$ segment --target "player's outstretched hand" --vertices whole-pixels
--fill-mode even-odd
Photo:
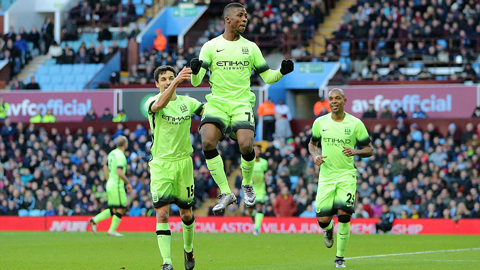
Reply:
[[[179,73],[175,79],[178,83],[180,83],[187,79],[190,79],[191,77],[192,69],[190,68],[184,67]]]
[[[130,183],[126,185],[127,193],[130,193],[132,191],[132,187]]]
[[[203,63],[204,62],[198,59],[200,58],[193,58],[190,63],[190,67],[192,72],[192,74],[197,75],[200,70],[201,67]]]
[[[343,146],[343,150],[342,152],[348,157],[354,156],[355,155],[354,150],[354,149]]]
[[[285,75],[293,71],[294,69],[294,64],[292,60],[283,60],[281,64],[281,66],[280,71],[282,75]]]
[[[324,158],[327,158],[327,156],[316,156],[315,159],[315,164],[319,166],[324,163],[325,163]]]

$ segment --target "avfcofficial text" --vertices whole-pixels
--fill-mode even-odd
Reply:
[[[172,116],[162,115],[162,118],[167,121],[171,124],[175,124],[176,125],[181,124],[185,121],[187,121],[191,119],[191,116],[184,116],[176,117]]]

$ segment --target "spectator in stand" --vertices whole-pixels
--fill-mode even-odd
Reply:
[[[56,118],[53,114],[51,109],[47,109],[47,110],[46,114],[42,117],[42,123],[54,123],[56,122]]]
[[[135,23],[133,28],[130,32],[129,37],[128,35],[128,39],[135,38],[136,38],[136,36],[142,31],[139,28],[139,27],[138,23]]]
[[[112,33],[110,31],[108,26],[106,25],[105,24],[102,28],[102,29],[98,34],[98,38],[96,38],[100,41],[108,40],[112,40]]]
[[[377,118],[377,112],[374,108],[373,102],[368,105],[367,112],[366,110],[362,116],[362,118],[366,119],[370,118],[375,119]]]
[[[291,128],[290,123],[286,117],[286,115],[275,114],[275,134],[276,138],[280,139],[281,140],[285,140],[291,138],[293,135]]]
[[[3,123],[7,117],[7,113],[9,108],[9,103],[5,101],[4,100],[3,96],[0,96],[0,123]]]
[[[165,51],[167,44],[167,40],[165,36],[163,34],[161,29],[156,29],[155,31],[157,36],[156,37],[154,41],[154,49],[159,52],[161,52]]]
[[[259,116],[263,117],[263,139],[268,141],[272,141],[273,137],[272,136],[275,130],[275,105],[270,97],[269,99],[263,102],[258,108],[257,113]]]
[[[86,115],[84,116],[83,121],[96,121],[98,117],[97,116],[95,112],[94,108],[90,108],[90,109]]]
[[[78,54],[75,57],[75,64],[86,64],[90,63],[90,54],[89,56],[86,52],[86,49],[84,47],[80,47],[79,50]]]
[[[276,216],[279,217],[292,217],[297,210],[297,206],[294,200],[292,195],[291,195],[287,186],[283,186],[281,189],[281,193],[276,197],[274,205],[274,211]]]
[[[321,116],[330,112],[331,110],[328,103],[328,99],[327,101],[323,96],[320,96],[318,101],[315,103],[314,108],[314,116],[317,118]]]
[[[406,119],[407,119],[407,115],[403,109],[403,108],[400,107],[395,114],[395,118],[398,120],[399,118]]]
[[[36,77],[32,76],[30,78],[30,83],[26,85],[26,89],[29,90],[39,90],[41,89],[39,85],[35,80],[35,78]]]
[[[389,105],[385,105],[383,108],[382,113],[381,111],[380,119],[392,119],[393,117],[393,113],[390,108]]]
[[[472,118],[480,118],[480,107],[478,106],[477,106],[472,114]]]
[[[416,119],[423,119],[427,118],[427,116],[425,112],[423,112],[420,106],[421,105],[417,105],[411,115],[411,118]]]
[[[56,41],[53,41],[52,45],[49,47],[48,51],[48,55],[52,57],[53,58],[57,58],[61,56],[62,54],[62,48],[58,45]]]
[[[292,119],[292,117],[290,109],[284,102],[283,100],[279,100],[278,104],[276,105],[275,106],[275,114],[278,114],[286,117],[288,121],[291,121]]]
[[[29,120],[30,123],[41,123],[42,121],[42,116],[39,110],[38,110],[36,115],[32,116]]]
[[[113,118],[113,115],[111,113],[109,108],[107,108],[109,107],[105,108],[103,115],[98,119],[101,121],[108,121],[112,122]]]
[[[15,75],[12,80],[12,84],[10,86],[10,90],[24,90],[25,88],[25,86],[23,82],[19,81],[17,77]]]
[[[380,233],[386,233],[390,231],[393,227],[393,223],[395,219],[395,214],[391,212],[390,211],[389,206],[385,204],[385,205],[382,206],[382,215],[380,216],[380,220],[376,225],[376,230],[377,234]]]
[[[42,35],[44,42],[44,53],[46,54],[52,43],[54,39],[54,26],[52,22],[50,17],[46,17],[44,24],[42,26]]]
[[[124,122],[128,121],[128,118],[123,109],[119,110],[119,111],[115,117],[113,117],[112,121],[115,122]]]

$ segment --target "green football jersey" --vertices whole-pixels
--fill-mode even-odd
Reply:
[[[197,75],[192,75],[192,83],[195,87],[200,83],[204,76],[207,69],[212,73],[209,79],[212,93],[207,96],[207,100],[214,98],[231,102],[242,103],[255,103],[255,96],[250,88],[251,83],[250,78],[252,74],[252,69],[260,74],[270,69],[259,48],[256,44],[242,37],[235,41],[228,41],[221,35],[203,44],[199,57],[202,62],[203,60],[202,68]],[[270,73],[266,73],[261,77],[269,83],[277,82],[282,76],[279,71]]]
[[[268,161],[262,158],[260,158],[260,160],[255,162],[253,170],[253,184],[256,190],[257,189],[265,189],[265,180],[264,175],[265,173],[268,169]]]
[[[323,160],[326,162],[321,165],[320,170],[319,181],[338,182],[346,180],[356,181],[356,169],[354,165],[354,157],[348,157],[343,154],[343,146],[354,149],[357,143],[363,146],[370,144],[370,138],[365,126],[361,120],[347,113],[342,122],[335,122],[332,118],[331,113],[316,119],[312,127],[312,142],[320,142],[319,146],[322,150],[322,156],[328,156]]]
[[[203,108],[203,104],[194,98],[178,95],[176,100],[169,102],[166,107],[155,113],[151,111],[152,104],[159,98],[161,94],[157,95],[148,99],[145,105],[149,114],[148,118],[152,134],[152,138],[153,144],[151,149],[152,155],[152,160],[178,160],[189,156],[193,151],[190,138],[191,118],[192,114],[200,114]]]
[[[114,149],[108,154],[107,159],[107,163],[109,171],[109,178],[107,184],[107,185],[111,186],[118,185],[122,185],[122,187],[124,183],[122,179],[118,176],[117,169],[120,168],[122,169],[124,174],[126,173],[127,161],[125,154],[120,150],[118,149]]]

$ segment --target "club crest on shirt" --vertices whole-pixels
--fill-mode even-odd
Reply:
[[[248,47],[242,47],[242,54],[247,55],[249,55],[249,51]]]
[[[186,105],[182,103],[182,104],[179,105],[181,112],[184,113],[188,111],[188,109]]]
[[[350,136],[351,134],[351,128],[349,127],[345,127],[345,134],[346,136]]]

